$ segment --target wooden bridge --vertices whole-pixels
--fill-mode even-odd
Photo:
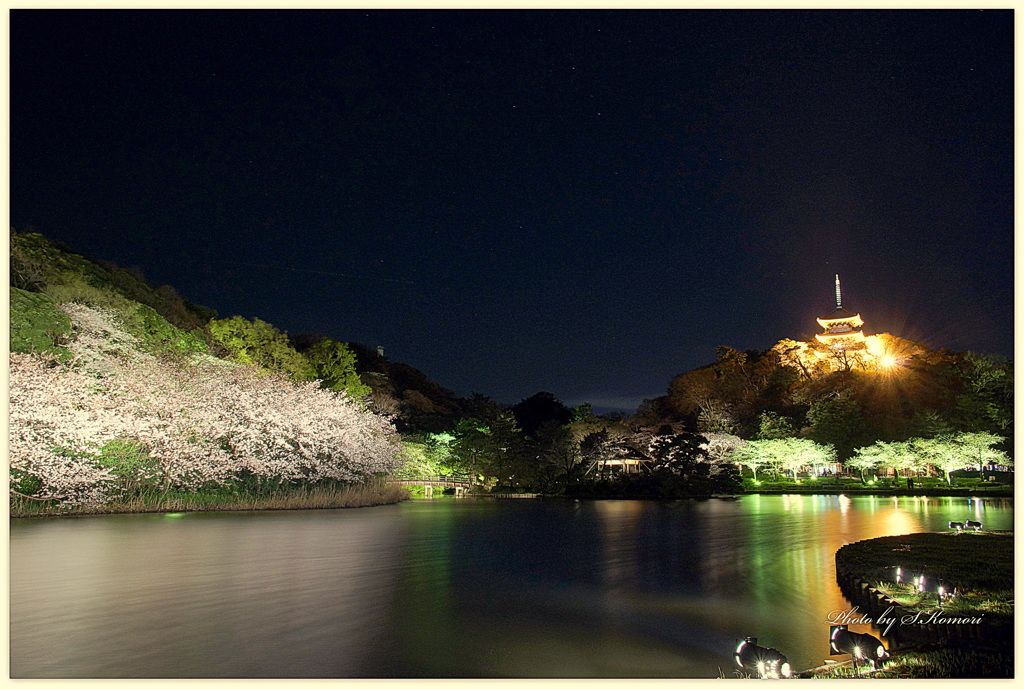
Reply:
[[[400,478],[391,478],[387,482],[391,484],[404,485],[420,485],[425,487],[425,495],[432,496],[434,487],[449,488],[454,488],[456,497],[464,497],[473,483],[472,477],[468,476],[438,476],[427,476]]]

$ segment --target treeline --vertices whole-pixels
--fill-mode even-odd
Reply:
[[[1012,456],[1013,418],[1013,362],[993,356],[930,350],[919,343],[885,334],[879,336],[894,363],[888,367],[837,367],[833,369],[811,369],[801,365],[800,358],[792,354],[802,344],[785,339],[770,350],[741,352],[726,346],[718,347],[716,362],[679,375],[671,382],[667,395],[644,403],[637,416],[651,422],[666,420],[678,421],[694,431],[729,433],[745,438],[804,437],[834,448],[840,461],[852,457],[856,449],[880,441],[892,442],[920,438],[933,438],[958,432],[988,432],[1003,438],[1001,448]]]
[[[540,392],[506,409],[480,394],[468,400],[470,414],[459,418],[447,432],[410,434],[405,437],[411,460],[399,471],[405,476],[448,474],[473,475],[483,489],[495,492],[535,492],[594,497],[629,497],[660,498],[698,496],[741,491],[739,472],[728,456],[731,438],[714,434],[701,435],[683,430],[678,424],[642,425],[634,417],[596,416],[588,403],[569,409],[550,392]]]
[[[482,396],[445,431],[405,437],[414,460],[403,471],[411,473],[472,473],[500,491],[519,490],[586,495],[664,497],[738,491],[740,467],[750,479],[832,475],[838,471],[867,476],[939,476],[952,483],[951,472],[1012,466],[1013,402],[1013,362],[995,357],[928,349],[920,343],[880,334],[886,365],[879,365],[880,357],[857,357],[818,352],[808,361],[799,355],[816,345],[785,340],[768,351],[747,353],[720,346],[714,363],[676,376],[664,397],[647,401],[632,415],[620,418],[596,417],[586,405],[570,410],[549,393],[539,393],[505,410]]]
[[[322,391],[365,415],[367,432],[403,442],[389,458],[379,454],[366,469],[396,471],[404,475],[471,474],[481,489],[624,497],[677,497],[741,491],[740,466],[750,475],[792,475],[841,464],[853,472],[949,473],[955,469],[1012,463],[1013,403],[1013,362],[969,353],[930,350],[921,344],[888,335],[876,336],[891,365],[881,367],[878,357],[834,356],[815,344],[783,340],[769,350],[741,352],[726,346],[717,348],[715,362],[672,379],[665,396],[644,402],[633,415],[597,417],[586,404],[570,409],[549,392],[540,392],[508,408],[478,393],[462,399],[410,365],[390,361],[374,348],[317,334],[290,335],[259,319],[219,318],[215,311],[184,300],[171,287],[154,288],[141,276],[108,263],[87,260],[33,232],[11,234],[11,350],[46,362],[42,370],[102,376],[86,364],[90,357],[108,366],[147,357],[172,368],[162,374],[189,390],[188,375],[230,370],[234,380],[219,379],[224,389],[248,385],[239,371],[256,371],[296,390]],[[295,465],[268,450],[247,452],[234,442],[249,432],[236,429],[206,438],[241,463],[209,479],[265,488],[277,481],[350,480],[364,471],[331,473],[314,452]],[[159,458],[155,441],[135,441],[130,436],[90,440],[92,462],[113,472],[106,485],[125,490],[142,485],[187,487],[197,485]],[[255,434],[278,438],[275,452],[302,454],[308,445],[297,418],[288,431],[263,429]],[[13,490],[31,497],[53,495],[23,476],[32,474],[21,466],[12,474]],[[273,474],[258,466],[257,457],[273,457],[268,466],[290,467]],[[11,370],[39,371],[14,357]],[[185,392],[177,401],[182,413],[199,419],[199,411],[185,411]],[[269,410],[277,404],[268,398],[250,408]],[[296,414],[316,402],[289,402]],[[321,452],[341,458],[349,451],[340,447]],[[58,451],[81,459],[83,449]],[[203,434],[194,429],[180,432],[195,439]],[[111,354],[122,346],[133,355]],[[224,422],[206,419],[204,429]]]

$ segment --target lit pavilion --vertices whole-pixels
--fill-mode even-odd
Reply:
[[[832,312],[825,316],[817,319],[818,324],[825,330],[815,336],[817,341],[835,350],[862,349],[865,345],[865,337],[862,330],[863,322],[860,314],[855,314],[842,308],[839,276],[835,275],[836,307]]]

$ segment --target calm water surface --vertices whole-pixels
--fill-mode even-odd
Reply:
[[[845,543],[886,535],[945,530],[949,519],[975,518],[991,529],[1013,529],[1012,499],[754,496],[739,499],[677,502],[447,499],[354,510],[122,516],[11,520],[10,569],[11,675],[19,677],[712,677],[731,672],[731,654],[737,639],[749,635],[780,649],[798,669],[820,664],[828,653],[828,612],[850,608],[834,581],[834,552]]]

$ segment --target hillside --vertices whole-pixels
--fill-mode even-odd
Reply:
[[[726,346],[718,347],[716,362],[675,376],[666,396],[646,403],[639,414],[648,424],[660,421],[677,422],[696,432],[735,434],[743,438],[773,438],[800,436],[834,446],[842,460],[848,458],[856,448],[878,441],[899,441],[914,437],[932,437],[959,431],[992,433],[1007,439],[1001,448],[1012,453],[1013,423],[1013,362],[989,356],[928,349],[923,344],[882,333],[875,337],[884,355],[857,359],[843,353],[837,354],[820,345],[783,340],[769,350],[741,352]]]
[[[36,232],[11,232],[11,351],[63,355],[59,344],[70,335],[70,322],[57,306],[64,303],[78,303],[117,312],[127,332],[140,339],[149,350],[171,353],[207,352],[216,356],[287,373],[297,380],[322,379],[330,389],[344,390],[357,397],[369,396],[370,407],[394,418],[401,431],[435,431],[450,426],[461,405],[455,395],[411,365],[389,361],[365,345],[305,334],[293,338],[257,318],[252,323],[239,317],[218,320],[217,311],[183,299],[172,286],[153,287],[145,278],[108,262],[86,258]]]
[[[172,504],[175,495],[201,495],[200,503],[255,505],[269,496],[316,489],[320,503],[336,504],[353,498],[335,488],[366,483],[403,465],[405,452],[389,419],[375,413],[346,389],[313,379],[318,371],[334,372],[344,383],[345,347],[340,342],[312,349],[308,358],[294,349],[285,334],[262,321],[216,320],[212,311],[184,301],[169,288],[154,288],[136,275],[80,257],[36,234],[12,235],[10,394],[10,492],[19,512],[56,509],[133,509]],[[383,499],[376,488],[365,499],[371,502]]]

